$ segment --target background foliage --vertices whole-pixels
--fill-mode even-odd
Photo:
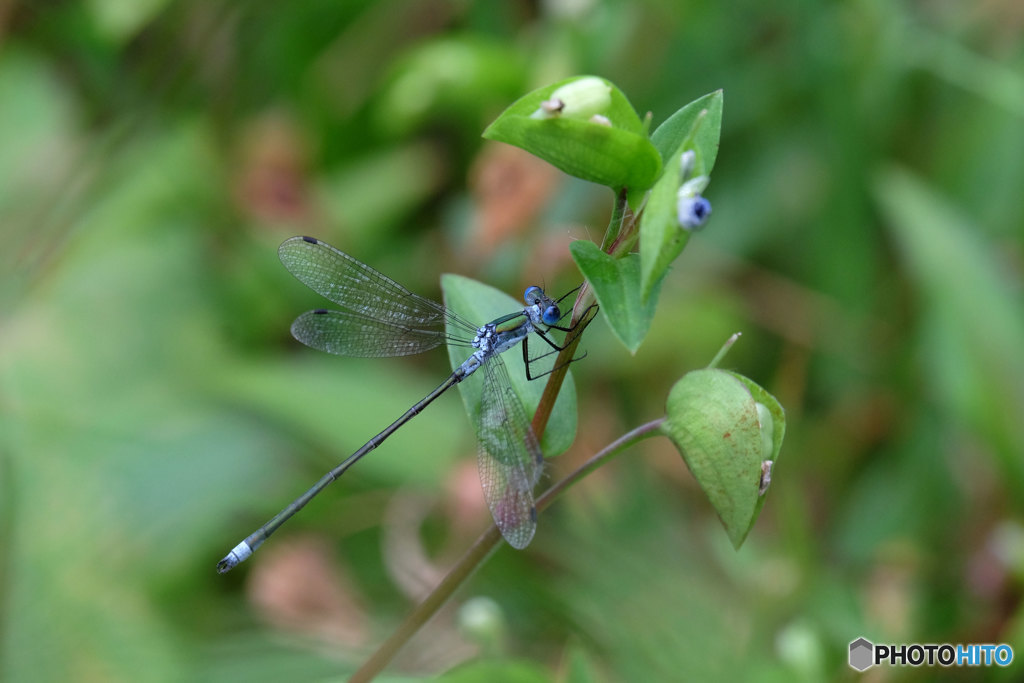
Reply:
[[[787,438],[760,521],[737,553],[667,439],[648,440],[574,489],[540,520],[537,538],[524,553],[503,548],[405,651],[394,672],[436,673],[478,656],[462,679],[500,672],[526,680],[824,679],[848,677],[846,643],[861,635],[878,642],[1007,642],[1024,654],[1021,590],[1024,577],[1024,314],[1021,302],[1024,211],[1024,15],[1014,0],[979,3],[845,2],[444,2],[93,1],[0,3],[0,675],[9,680],[301,679],[350,672],[488,522],[475,474],[473,434],[458,400],[440,400],[295,520],[240,572],[218,577],[213,565],[234,543],[436,384],[447,371],[443,352],[409,360],[342,360],[300,348],[286,333],[294,315],[322,304],[279,266],[275,246],[292,233],[320,236],[424,294],[436,296],[441,272],[467,274],[514,293],[535,282],[556,291],[576,284],[567,246],[574,239],[599,239],[612,203],[607,190],[568,179],[510,147],[484,143],[479,134],[516,96],[569,75],[591,72],[612,80],[657,124],[684,103],[721,87],[726,94],[721,149],[708,193],[715,213],[667,277],[649,338],[631,358],[598,322],[583,341],[590,355],[576,368],[580,429],[575,446],[549,466],[556,477],[624,431],[663,414],[668,388],[687,371],[705,365],[731,332],[745,333],[726,363],[771,390],[787,408]]]

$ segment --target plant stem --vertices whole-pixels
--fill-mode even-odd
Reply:
[[[350,678],[350,683],[355,682],[370,681],[386,667],[397,653],[412,637],[447,601],[458,587],[464,583],[497,547],[502,537],[496,525],[492,524],[474,543],[423,601],[414,608],[397,628],[363,664]]]
[[[725,356],[728,351],[741,335],[741,332],[737,332],[730,336],[730,337],[721,348],[716,355],[708,365],[709,369],[717,367],[719,363]]]
[[[627,197],[627,191],[624,189],[617,194],[612,216],[602,242],[601,249],[607,253],[612,253],[614,245],[623,233],[623,229],[629,213],[629,209]]]
[[[574,305],[570,326],[573,330],[567,334],[564,347],[559,353],[554,364],[554,369],[550,374],[532,421],[532,429],[539,440],[546,430],[546,426],[579,343],[582,333],[596,315],[597,311],[593,293],[588,283],[583,283]]]
[[[551,505],[554,499],[572,485],[622,451],[636,443],[657,433],[666,418],[659,418],[635,428],[623,435],[594,455],[568,475],[554,484],[541,495],[535,502],[539,513]]]
[[[532,428],[538,439],[542,437],[569,367],[572,361],[582,333],[597,312],[594,294],[588,282],[584,282],[575,301],[570,326],[574,330],[565,341],[565,348],[559,353],[532,421]],[[635,241],[636,223],[637,216],[629,209],[627,190],[623,189],[617,195],[611,218],[602,242],[602,250],[609,254],[613,253],[627,242],[631,244]],[[585,316],[589,316],[582,325],[580,322]]]
[[[412,610],[392,634],[351,677],[350,681],[370,681],[386,667],[395,655],[408,641],[447,601],[459,586],[463,584],[498,546],[502,538],[497,526],[492,523],[450,570],[434,590]],[[657,433],[665,418],[659,418],[634,429],[620,437],[597,453],[571,473],[547,489],[536,501],[538,513],[550,506],[557,496],[596,468],[633,444]]]
[[[368,681],[381,672],[399,650],[440,608],[496,548],[502,537],[496,526],[492,524],[465,553],[439,584],[406,618],[395,631],[352,676],[351,681]],[[595,295],[586,281],[577,295],[570,324],[572,331],[568,333],[564,347],[559,353],[532,421],[532,428],[538,439],[542,437],[583,331],[597,314]],[[551,487],[536,500],[536,508],[539,514],[563,491],[612,456],[637,441],[650,435],[662,424],[663,418],[646,424],[624,435],[601,451],[568,476]],[[638,215],[632,212],[628,204],[627,193],[624,188],[617,195],[613,212],[601,249],[612,255],[627,252],[636,239],[636,223]]]

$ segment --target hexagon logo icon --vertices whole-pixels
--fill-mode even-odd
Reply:
[[[862,672],[873,665],[873,644],[865,638],[861,637],[849,643],[849,666],[861,672]]]

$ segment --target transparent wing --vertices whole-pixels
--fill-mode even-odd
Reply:
[[[449,319],[470,332],[474,332],[476,327],[460,318],[439,303],[412,293],[401,285],[369,266],[321,241],[308,237],[292,237],[279,246],[279,257],[287,269],[304,284],[352,314],[367,319],[385,321],[410,329],[423,330],[443,330],[445,320]]]
[[[540,477],[543,465],[543,455],[521,401],[512,388],[504,362],[497,355],[485,363],[478,436],[479,441],[478,467],[485,498],[496,524],[509,544],[518,549],[525,548],[531,541],[536,528],[536,511],[534,503],[533,490]]]
[[[320,309],[304,313],[292,323],[291,332],[295,339],[312,348],[334,354],[353,357],[391,357],[417,354],[439,346],[449,339],[443,330],[403,325],[365,317],[346,312]],[[459,339],[451,342],[459,344]]]

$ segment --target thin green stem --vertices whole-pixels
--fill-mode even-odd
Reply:
[[[408,641],[443,605],[453,594],[482,564],[501,542],[502,537],[496,525],[492,524],[473,544],[429,595],[412,610],[392,634],[353,675],[349,680],[356,682],[370,681],[388,665],[395,655]],[[550,487],[535,501],[538,513],[549,507],[554,500],[572,485],[592,471],[632,445],[643,439],[656,434],[662,425],[664,417],[638,427],[623,435],[597,453],[571,473]]]
[[[619,239],[622,234],[629,215],[629,207],[627,197],[627,191],[623,189],[617,193],[612,215],[601,245],[602,251],[608,253],[612,253],[613,246]]]
[[[541,495],[536,501],[538,513],[550,506],[554,499],[582,478],[627,448],[644,439],[657,434],[666,418],[659,418],[633,429],[620,437],[597,453],[568,475],[554,484]]]
[[[712,360],[707,367],[710,369],[717,367],[719,363],[742,334],[740,331],[732,335],[724,344]]]
[[[613,217],[613,221],[618,217],[618,223],[609,226],[609,230],[602,244],[602,250],[615,258],[621,258],[631,252],[639,237],[638,230],[640,217],[643,210],[642,205],[636,213],[629,204],[627,192],[623,191],[618,195],[616,208]]]

